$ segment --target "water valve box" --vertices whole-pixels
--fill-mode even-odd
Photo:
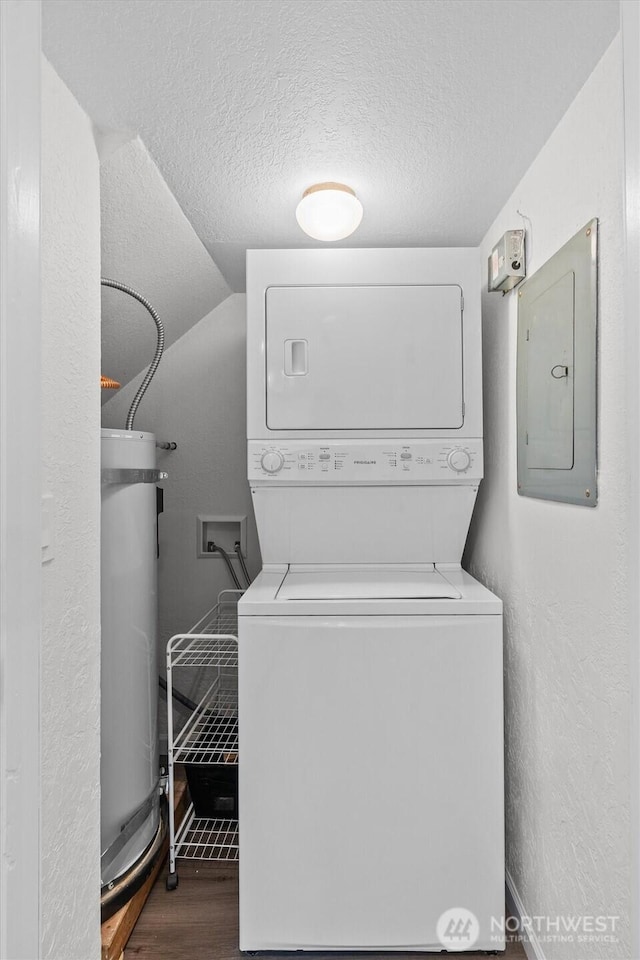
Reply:
[[[488,261],[488,292],[499,291],[505,293],[517,286],[526,277],[525,254],[525,229],[507,231],[493,249]]]

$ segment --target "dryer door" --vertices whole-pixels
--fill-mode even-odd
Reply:
[[[267,426],[273,430],[459,429],[463,424],[462,291],[458,285],[424,285],[382,286],[333,286],[269,287],[266,294]]]

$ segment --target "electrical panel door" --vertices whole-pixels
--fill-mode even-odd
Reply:
[[[518,290],[517,409],[517,445],[518,491],[520,495],[590,506],[597,504],[597,389],[597,219],[588,222]]]
[[[530,325],[526,331],[529,371],[527,383],[528,415],[526,440],[528,467],[534,469],[558,469],[569,470],[573,467],[574,443],[574,272],[569,272],[539,295],[532,305]]]
[[[458,285],[337,286],[271,287],[266,290],[266,400],[268,429],[276,430],[460,429],[464,420],[462,344],[463,303],[462,290]]]

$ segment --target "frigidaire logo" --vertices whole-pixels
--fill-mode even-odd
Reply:
[[[375,460],[354,460],[354,464],[371,465],[375,465],[377,461]]]

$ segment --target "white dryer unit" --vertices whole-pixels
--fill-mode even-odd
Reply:
[[[480,264],[476,250],[411,250],[253,251],[248,253],[248,465],[264,568],[239,605],[240,791],[240,946],[242,950],[382,950],[503,949],[499,927],[504,911],[502,674],[502,609],[500,601],[461,569],[460,560],[483,467],[479,306]],[[476,921],[450,928],[440,919],[454,907],[470,911]]]

